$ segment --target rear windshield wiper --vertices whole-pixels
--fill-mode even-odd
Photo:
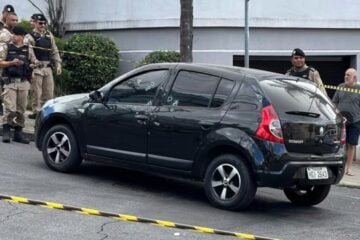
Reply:
[[[297,111],[290,111],[286,112],[286,114],[297,115],[305,116],[310,117],[316,118],[320,117],[320,114],[316,113],[309,112]]]

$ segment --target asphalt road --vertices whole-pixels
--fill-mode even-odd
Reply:
[[[31,199],[89,208],[105,211],[171,221],[181,223],[283,239],[360,239],[360,190],[334,186],[327,200],[318,206],[309,208],[295,206],[288,202],[281,190],[267,189],[259,189],[253,204],[244,212],[233,212],[216,209],[209,205],[200,184],[182,180],[166,178],[92,164],[84,164],[76,174],[61,174],[49,170],[43,162],[41,153],[35,149],[34,144],[24,145],[15,143],[5,144],[0,142],[0,195],[22,196]],[[113,219],[57,210],[0,201],[0,240],[33,240],[58,239],[64,240],[119,239],[157,239],[236,239],[231,237],[225,237],[175,229],[165,228],[147,224],[119,221]]]

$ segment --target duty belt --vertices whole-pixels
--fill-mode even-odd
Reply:
[[[19,83],[27,81],[27,79],[25,78],[13,78],[5,77],[4,76],[3,81],[5,85],[8,84],[15,83]]]
[[[52,66],[51,63],[44,63],[40,62],[38,66],[41,68],[51,67]]]

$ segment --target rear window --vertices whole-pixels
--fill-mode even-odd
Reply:
[[[292,111],[313,112],[329,117],[333,117],[334,111],[334,107],[329,98],[322,93],[321,90],[309,82],[281,79],[273,79],[267,80],[260,81],[260,85],[263,90],[270,101],[274,106],[278,114],[284,113]]]
[[[220,82],[213,99],[210,107],[215,108],[222,106],[223,104],[228,98],[235,84],[234,81],[225,79],[222,79]]]

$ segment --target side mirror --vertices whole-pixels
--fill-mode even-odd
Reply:
[[[102,103],[104,99],[104,96],[102,92],[96,90],[89,93],[89,98],[94,102]]]

